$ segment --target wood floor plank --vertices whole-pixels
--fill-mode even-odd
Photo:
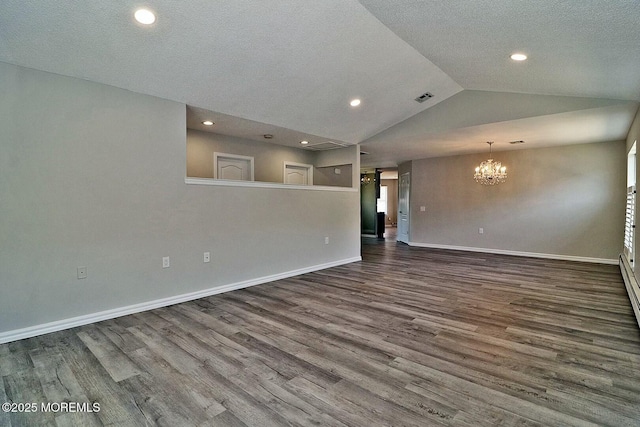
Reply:
[[[8,399],[5,389],[6,385],[7,386],[4,382],[3,376],[0,376],[0,404],[10,402],[9,397]],[[0,425],[3,426],[11,427],[12,425],[11,421],[10,412],[2,410],[0,413]]]
[[[240,420],[244,423],[251,426],[269,425],[278,426],[288,426],[295,425],[293,422],[286,419],[269,406],[263,404],[252,396],[249,392],[244,390],[215,371],[215,367],[205,366],[195,372],[195,380],[209,390],[213,395],[217,401],[230,411]]]
[[[240,420],[230,411],[225,411],[217,415],[216,415],[205,422],[197,426],[199,427],[249,427],[245,423]]]
[[[290,390],[303,398],[313,405],[349,426],[386,425],[416,425],[416,420],[413,415],[408,420],[402,419],[396,419],[395,422],[390,419],[388,414],[384,414],[371,404],[362,404],[363,402],[355,396],[347,396],[341,395],[334,390],[337,385],[332,385],[326,388],[319,385],[302,377],[296,377],[288,382],[287,386]],[[425,425],[426,420],[421,417],[419,425]],[[429,425],[446,425],[431,421]],[[353,400],[359,400],[355,403]]]
[[[244,375],[239,374],[233,377],[231,381],[241,386],[264,404],[270,407],[281,416],[290,421],[295,425],[310,426],[320,426],[346,427],[343,423],[330,416],[302,399],[295,394],[284,388],[285,383],[281,385],[274,382],[261,379],[256,379],[251,381]]]
[[[201,362],[168,340],[167,337],[159,333],[145,323],[139,323],[138,325],[128,328],[131,332],[135,336],[145,343],[150,350],[172,366],[175,369],[183,375],[188,375],[197,369],[201,366]]]
[[[43,391],[39,380],[33,370],[23,370],[4,376],[3,380],[6,396],[6,402],[11,402],[19,404],[29,404],[29,409],[25,411],[18,410],[9,414],[11,425],[15,427],[35,425],[40,426],[56,426],[55,417],[54,412],[45,412],[40,410],[40,402],[46,402],[46,397]],[[35,407],[30,406],[35,403]]]
[[[2,362],[0,365],[0,377],[6,375],[19,371],[32,368],[33,366],[29,357],[28,356],[28,351],[20,346],[20,342],[12,343],[4,345],[0,345],[0,359]]]
[[[138,376],[141,378],[131,377],[125,380],[124,386],[130,391],[141,411],[147,419],[152,419],[155,423],[159,417],[168,420],[182,420],[181,425],[187,420],[194,424],[201,423],[225,410],[207,389],[191,381],[187,387],[182,380],[185,376],[150,349],[142,348],[137,350],[131,355],[132,360],[146,373]]]
[[[84,343],[94,355],[109,374],[114,381],[118,382],[136,375],[140,374],[140,372],[124,353],[123,353],[110,341],[108,337],[94,327],[88,325],[76,334]]]
[[[85,403],[90,402],[83,389],[76,379],[73,373],[60,353],[54,349],[45,347],[29,351],[30,356],[33,361],[36,374],[39,378],[47,402],[80,402]],[[59,413],[54,415],[56,420],[57,425],[101,426],[102,424],[95,412],[88,412],[84,413],[71,414]]]
[[[119,348],[122,353],[128,354],[138,349],[145,347],[145,344],[128,331],[125,326],[121,323],[122,319],[126,319],[127,316],[109,320],[100,323],[99,329],[103,334],[109,338],[111,342]]]
[[[462,394],[514,413],[521,416],[550,425],[585,426],[597,426],[598,424],[553,410],[541,405],[536,405],[529,402],[498,391],[491,388],[482,386],[446,373],[404,359],[398,358],[393,364],[399,368],[428,380],[428,382],[416,381],[406,386],[412,390],[429,387],[434,384],[444,388],[461,391]]]

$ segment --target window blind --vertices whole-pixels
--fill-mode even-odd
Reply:
[[[633,246],[635,231],[635,208],[636,190],[635,186],[630,186],[627,190],[626,210],[625,217],[624,247],[624,253],[627,257],[630,263],[633,263]]]

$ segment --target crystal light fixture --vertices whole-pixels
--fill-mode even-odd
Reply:
[[[483,185],[496,185],[505,181],[507,176],[506,167],[501,165],[501,162],[496,162],[491,158],[486,161],[483,161],[480,166],[476,167],[474,177],[475,181]],[[491,148],[492,142],[488,142],[490,149],[490,157],[491,157]]]

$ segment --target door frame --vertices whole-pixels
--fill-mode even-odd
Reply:
[[[283,184],[289,184],[286,182],[287,174],[287,170],[288,166],[292,166],[299,169],[307,169],[307,175],[308,181],[307,185],[313,185],[313,171],[314,165],[293,162],[285,161],[283,167]]]
[[[410,238],[410,214],[411,210],[410,201],[410,191],[411,185],[410,172],[405,172],[399,177],[398,184],[398,216],[397,220],[398,224],[398,228],[397,241],[402,243],[409,244]],[[402,183],[402,178],[406,175],[408,179],[407,192],[406,196],[407,200],[406,213],[406,238],[400,232],[400,228],[402,219],[402,215],[400,199]]]
[[[250,175],[248,181],[254,181],[254,157],[232,154],[217,152],[213,152],[213,175],[214,179],[219,179],[218,174],[218,163],[219,159],[223,159],[238,160],[246,161],[249,165],[250,171]]]

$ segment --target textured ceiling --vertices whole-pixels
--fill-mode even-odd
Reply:
[[[112,0],[79,3],[72,0],[1,0],[0,5],[0,61],[99,82],[188,104],[189,123],[197,129],[200,116],[213,115],[216,126],[207,130],[257,140],[265,133],[275,134],[272,142],[295,146],[302,139],[363,144],[363,149],[371,153],[363,163],[389,166],[408,159],[486,150],[485,139],[496,140],[496,150],[506,138],[527,140],[525,147],[624,139],[640,99],[640,2],[629,0],[536,1],[494,0],[419,1],[413,0],[322,0],[219,1],[215,0],[154,0],[145,4],[159,15],[156,24],[146,28],[134,22],[131,14],[140,3]],[[516,50],[530,55],[525,63],[515,63],[507,57]],[[413,99],[427,90],[435,96],[421,105]],[[350,98],[363,99],[360,108],[349,107]]]
[[[636,0],[549,0],[533,1],[511,0],[456,0],[452,1],[378,0],[359,1],[384,24],[451,77],[465,89],[640,100],[640,3]],[[508,56],[517,50],[529,55],[529,60],[521,63],[513,63]]]

